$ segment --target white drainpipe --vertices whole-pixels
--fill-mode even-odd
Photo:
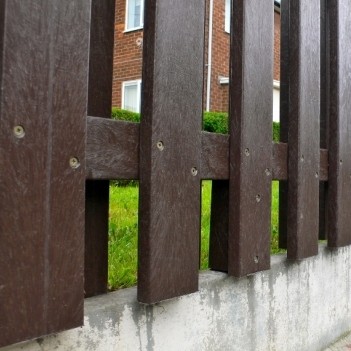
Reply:
[[[211,84],[212,64],[212,47],[213,27],[213,0],[210,0],[209,21],[209,26],[208,47],[208,52],[207,73],[207,87],[206,92],[207,90],[206,103],[206,111],[210,111],[210,104],[211,88]]]

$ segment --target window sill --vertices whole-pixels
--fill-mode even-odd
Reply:
[[[143,29],[143,26],[138,26],[140,27],[136,27],[124,30],[123,33],[127,33],[141,30]]]

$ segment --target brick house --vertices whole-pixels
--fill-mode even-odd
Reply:
[[[143,27],[143,0],[116,1],[115,36],[114,59],[113,88],[113,106],[139,112],[140,108],[141,75],[142,65]],[[228,104],[229,78],[228,80],[229,64],[230,0],[206,0],[205,55],[204,110],[211,111],[228,111]],[[279,92],[280,70],[280,0],[274,0],[274,80],[272,84],[274,106],[273,113],[274,120],[279,120]]]

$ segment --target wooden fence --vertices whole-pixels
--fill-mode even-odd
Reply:
[[[281,117],[281,142],[272,145],[273,18],[273,0],[232,0],[230,76],[230,136],[202,132],[205,0],[146,0],[144,33],[142,118],[141,125],[108,119],[111,107],[114,18],[114,0],[0,0],[0,338],[0,346],[83,325],[83,297],[106,293],[107,283],[108,192],[110,179],[140,179],[138,296],[139,302],[150,303],[197,291],[198,286],[201,180],[213,179],[210,251],[210,268],[238,277],[270,268],[271,180],[280,180],[280,246],[287,249],[288,259],[301,259],[318,254],[318,238],[327,238],[330,248],[351,244],[351,217],[348,212],[351,204],[351,66],[351,2],[347,0],[282,0]]]

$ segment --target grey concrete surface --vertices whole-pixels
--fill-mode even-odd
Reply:
[[[349,333],[340,338],[337,342],[334,343],[324,350],[325,351],[350,351],[351,349],[351,333]]]
[[[242,279],[233,279],[222,273],[204,272],[200,274],[200,288],[199,292],[150,306],[139,304],[136,300],[136,289],[132,288],[89,299],[85,303],[85,323],[84,327],[1,349],[0,351],[47,351],[51,350],[66,351],[180,351],[196,350],[223,351],[229,350],[246,351],[274,350],[281,351],[318,351],[326,349],[332,342],[351,330],[351,247],[332,250],[320,245],[320,252],[318,256],[298,262],[290,262],[286,260],[285,255],[273,256],[271,270],[258,273]]]

